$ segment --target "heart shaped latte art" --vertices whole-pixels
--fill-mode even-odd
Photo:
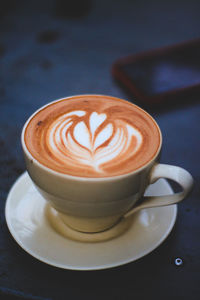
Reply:
[[[102,173],[108,164],[117,164],[117,162],[129,159],[132,156],[138,151],[142,144],[143,139],[141,134],[138,129],[134,128],[133,126],[122,119],[112,120],[104,113],[99,113],[95,111],[89,112],[82,110],[77,110],[65,114],[57,118],[50,126],[47,133],[47,147],[53,157],[62,164],[70,165],[72,167],[83,166],[89,166],[96,172]]]

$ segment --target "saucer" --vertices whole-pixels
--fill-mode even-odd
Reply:
[[[87,243],[72,240],[61,235],[56,232],[47,220],[45,212],[47,203],[37,191],[26,171],[17,180],[11,189],[8,196],[6,204],[6,219],[9,230],[15,240],[24,250],[37,259],[50,265],[65,269],[78,270],[95,270],[111,268],[132,262],[146,255],[155,249],[164,241],[171,231],[174,225],[177,214],[177,205],[162,207],[144,209],[134,214],[131,218],[131,223],[128,229],[121,235],[113,239],[96,243]],[[172,194],[173,192],[166,179],[161,179],[149,186],[145,194],[149,196],[156,195]]]

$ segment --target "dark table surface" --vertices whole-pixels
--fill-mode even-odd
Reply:
[[[110,72],[112,63],[123,56],[200,37],[200,1],[141,1],[136,0],[78,1],[15,1],[7,0],[0,3],[0,162],[0,223],[1,227],[0,240],[0,292],[13,290],[21,292],[25,295],[32,295],[52,299],[148,299],[199,299],[200,287],[200,223],[199,187],[200,179],[199,173],[200,135],[200,108],[199,95],[196,95],[196,102],[189,98],[187,105],[179,105],[175,107],[165,107],[161,110],[147,109],[156,119],[162,130],[164,141],[161,162],[181,166],[190,171],[196,181],[193,191],[187,199],[178,206],[178,216],[174,229],[165,242],[150,254],[135,262],[109,270],[85,272],[62,270],[45,264],[32,257],[19,247],[10,235],[5,222],[4,207],[8,192],[14,182],[25,169],[20,142],[21,129],[25,121],[36,109],[50,101],[66,96],[85,93],[95,93],[112,95],[138,103],[137,99],[128,95],[113,79]],[[178,257],[183,260],[182,266],[176,266],[174,260]],[[3,293],[1,299],[7,299]]]

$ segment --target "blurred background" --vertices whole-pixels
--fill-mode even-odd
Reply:
[[[98,272],[76,272],[56,269],[37,261],[19,248],[10,235],[5,223],[4,208],[7,195],[12,184],[25,169],[20,143],[21,129],[27,118],[37,109],[48,102],[71,95],[87,93],[107,94],[126,99],[144,107],[137,97],[127,92],[114,79],[111,72],[113,63],[122,57],[198,38],[200,37],[200,0],[170,0],[166,1],[154,0],[71,0],[15,1],[9,0],[0,2],[0,174],[0,218],[1,231],[0,238],[0,292],[5,297],[6,289],[21,291],[21,296],[32,295],[55,299],[80,299],[80,297],[90,299],[132,299],[135,294],[137,300],[151,296],[157,299],[196,299],[199,292],[200,253],[199,198],[199,163],[200,143],[199,138],[200,112],[199,93],[194,101],[188,97],[187,105],[171,105],[170,109],[164,104],[162,110],[150,106],[145,107],[155,118],[162,130],[164,142],[161,161],[165,163],[179,165],[191,172],[195,179],[196,184],[193,192],[187,200],[180,204],[176,226],[168,239],[150,255],[136,262],[116,269]],[[182,257],[184,264],[179,268],[173,263],[176,257]],[[200,57],[197,63],[199,68]]]

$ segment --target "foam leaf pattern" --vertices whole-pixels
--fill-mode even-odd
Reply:
[[[142,143],[142,136],[138,129],[127,123],[123,120],[110,120],[106,114],[104,113],[81,111],[72,111],[74,112],[67,113],[56,119],[51,125],[48,130],[48,144],[49,150],[55,158],[64,164],[76,167],[79,166],[88,166],[92,168],[97,172],[103,172],[107,164],[112,163],[116,163],[120,160],[125,160],[138,151]]]

